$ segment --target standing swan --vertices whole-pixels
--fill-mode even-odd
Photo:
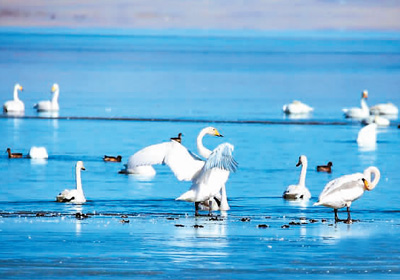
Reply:
[[[313,205],[321,205],[332,208],[334,209],[335,217],[335,222],[340,221],[337,214],[337,209],[347,207],[348,219],[347,217],[346,223],[351,223],[352,221],[350,215],[350,207],[352,202],[356,200],[362,196],[365,190],[372,191],[378,183],[380,179],[380,171],[375,166],[370,166],[361,173],[357,173],[349,175],[345,175],[333,180],[328,183],[320,194],[318,202]],[[374,180],[371,182],[372,173],[374,176]]]
[[[86,199],[83,192],[81,178],[81,170],[85,170],[85,168],[82,161],[78,161],[76,164],[75,172],[76,178],[76,189],[72,189],[70,190],[66,189],[58,195],[57,194],[56,201],[59,202],[69,202],[79,204],[85,203]]]
[[[310,192],[305,185],[305,181],[307,168],[308,164],[306,155],[301,155],[297,164],[296,163],[296,167],[302,165],[301,174],[300,173],[299,183],[296,185],[289,185],[283,194],[283,198],[285,199],[289,199],[293,200],[298,199],[309,199],[311,198],[311,194]]]
[[[218,130],[213,127],[207,127],[201,130],[197,138],[197,144],[198,150],[201,156],[207,159],[206,162],[193,154],[182,145],[175,141],[166,142],[149,146],[140,150],[130,157],[127,166],[127,170],[132,169],[138,166],[160,164],[167,164],[179,181],[192,181],[192,185],[189,191],[188,191],[176,199],[195,202],[196,216],[198,213],[198,208],[200,203],[209,203],[210,213],[213,207],[212,202],[214,198],[217,203],[220,210],[224,211],[229,209],[226,193],[225,185],[231,171],[235,172],[238,165],[232,156],[234,148],[231,144],[227,143],[220,144],[212,151],[204,147],[202,141],[203,137],[208,134],[213,136],[222,137]]]
[[[59,111],[58,96],[59,98],[59,87],[57,83],[54,83],[51,89],[51,91],[53,94],[52,99],[49,101],[41,101],[33,106],[36,108],[38,112],[47,112],[52,111],[50,112],[55,112]]]
[[[6,112],[24,112],[25,107],[23,102],[19,99],[18,95],[18,91],[22,91],[23,89],[23,87],[17,83],[14,87],[13,98],[13,100],[5,102],[3,106],[3,111]]]
[[[369,108],[366,102],[366,100],[368,97],[368,92],[369,91],[365,90],[362,92],[361,99],[361,108],[356,108],[358,107],[346,109],[348,108],[342,109],[346,118],[352,118],[361,119],[369,117],[370,113]]]

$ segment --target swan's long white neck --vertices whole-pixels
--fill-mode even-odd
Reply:
[[[361,108],[362,110],[369,111],[369,108],[366,102],[366,100],[367,99],[363,98],[361,100]]]
[[[198,151],[201,156],[205,158],[207,158],[211,155],[212,151],[206,148],[205,148],[202,142],[203,137],[207,134],[207,128],[202,130],[201,130],[199,134],[198,133],[197,141],[197,145]]]
[[[363,175],[364,173],[365,178],[369,183],[369,190],[371,190],[376,187],[380,179],[380,173],[379,169],[373,166],[371,166],[364,170]],[[371,179],[373,173],[374,175],[374,179],[371,183]]]
[[[51,103],[52,102],[53,103],[57,103],[58,101],[59,93],[59,89],[57,88],[53,94],[52,99]]]
[[[19,97],[18,96],[18,90],[19,86],[15,86],[14,89],[13,96],[15,101],[20,101]]]
[[[308,164],[306,160],[303,160],[302,163],[302,167],[300,176],[299,181],[299,185],[304,186],[305,186],[305,182],[307,169]]]
[[[81,168],[78,166],[76,166],[76,187],[79,193],[81,193],[83,196],[83,192],[81,178]]]

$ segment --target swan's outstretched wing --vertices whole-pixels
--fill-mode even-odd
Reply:
[[[223,143],[216,147],[207,160],[204,166],[199,173],[199,174],[195,179],[190,189],[179,197],[176,199],[194,202],[202,202],[208,200],[213,197],[217,196],[225,185],[229,177],[230,172],[234,172],[237,170],[238,164],[234,159],[232,155],[234,147],[228,143]]]
[[[143,148],[130,157],[128,163],[128,169],[132,169],[138,166],[160,164],[164,164],[168,165],[179,181],[189,181],[193,179],[202,168],[204,165],[204,161],[195,157],[181,144],[175,141],[171,141],[153,145]]]
[[[229,171],[230,172],[236,172],[238,165],[238,164],[233,157],[234,146],[228,143],[224,143],[219,145],[213,150],[211,154],[207,160],[203,169],[203,173],[204,172],[213,168],[217,168]]]

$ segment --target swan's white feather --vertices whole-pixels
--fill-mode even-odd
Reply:
[[[56,198],[58,202],[67,202],[82,203],[86,201],[85,199],[82,199],[82,195],[79,193],[77,189],[66,189],[60,193]]]
[[[66,189],[60,193],[56,196],[56,201],[59,202],[69,202],[77,204],[81,204],[86,202],[86,199],[82,188],[81,175],[81,170],[85,170],[85,168],[82,161],[78,161],[76,164],[75,169],[75,173],[76,189]]]
[[[204,161],[198,159],[198,157],[194,157],[183,145],[175,141],[169,141],[171,142],[166,142],[149,146],[140,150],[130,157],[128,163],[128,169],[132,169],[138,166],[146,165],[163,164],[168,165],[179,181],[191,181],[204,165]]]
[[[397,115],[399,111],[397,106],[392,103],[388,102],[390,103],[377,104],[377,105],[371,107],[370,110],[371,114],[380,115]]]
[[[285,196],[289,199],[309,199],[311,198],[311,194],[309,190],[305,186],[298,184],[296,185],[289,185],[285,191],[284,191],[283,195],[285,198]]]
[[[214,149],[196,178],[194,178],[190,189],[179,197],[176,199],[192,202],[202,202],[219,196],[222,188],[224,187],[229,177],[230,172],[236,172],[238,165],[232,155],[234,148],[232,144],[224,143],[218,146]]]
[[[212,152],[205,164],[204,170],[208,170],[214,168],[214,167],[232,172],[236,172],[238,165],[238,164],[235,160],[232,155],[234,150],[234,146],[228,143],[224,143],[219,145],[212,151]]]
[[[24,111],[25,107],[23,102],[19,100],[12,100],[4,103],[3,107],[4,111],[9,112],[19,112]]]
[[[191,188],[175,200],[182,200],[190,202],[201,202],[209,200],[214,197],[218,197],[220,193],[221,189],[225,184],[229,177],[230,172],[226,170],[217,168],[213,168],[201,172],[201,174],[192,184]]]
[[[286,104],[283,106],[282,110],[287,114],[306,114],[310,113],[315,109],[308,105],[296,100],[295,99],[292,103]]]
[[[59,110],[59,106],[57,102],[57,104],[53,104],[52,102],[47,100],[48,101],[41,101],[38,103],[34,105],[34,109],[35,108],[39,111],[57,111]]]
[[[58,98],[59,94],[59,88],[58,84],[54,83],[51,90],[53,93],[53,95],[51,100],[41,101],[34,105],[34,108],[36,108],[38,112],[58,112],[59,110]]]
[[[370,113],[370,111],[365,99],[367,93],[364,93],[367,91],[363,91],[360,103],[361,105],[361,107],[346,108],[342,109],[346,118],[350,118],[361,119],[369,117]]]
[[[376,130],[377,128],[377,124],[373,123],[371,124],[370,124],[361,128],[358,134],[357,138],[357,142],[359,146],[364,147],[368,147],[376,145],[377,138],[377,134]]]
[[[356,174],[346,175],[333,180],[328,183],[320,194],[318,202],[313,205],[324,205],[324,206],[336,209],[342,208],[346,206],[350,207],[351,203],[361,197],[364,192],[365,188],[362,179],[365,175],[361,173],[354,173]]]
[[[33,159],[46,159],[48,158],[48,154],[46,148],[44,147],[38,147],[32,146],[29,153],[29,157]]]

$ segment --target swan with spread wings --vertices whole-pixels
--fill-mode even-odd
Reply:
[[[215,127],[207,127],[201,130],[197,138],[197,145],[200,155],[206,159],[206,161],[193,154],[185,147],[177,141],[166,142],[149,146],[140,150],[130,157],[127,165],[127,169],[133,169],[139,166],[147,166],[157,164],[164,164],[169,166],[179,181],[192,181],[191,188],[176,199],[195,203],[195,212],[197,216],[200,203],[207,205],[210,211],[214,208],[213,205],[214,200],[222,211],[229,210],[229,206],[227,200],[225,185],[231,172],[236,172],[238,164],[233,157],[234,146],[228,143],[224,143],[219,145],[212,151],[203,146],[202,140],[205,135],[222,136]]]

